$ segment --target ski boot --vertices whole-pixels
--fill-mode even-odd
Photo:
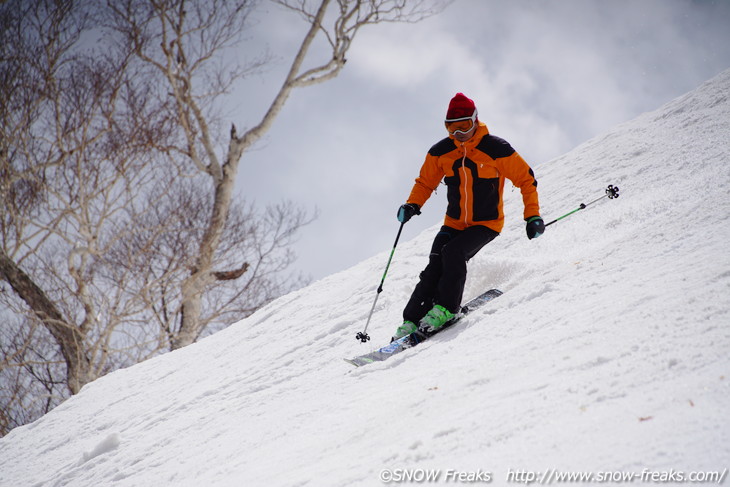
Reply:
[[[419,331],[429,335],[434,333],[440,329],[456,316],[445,308],[439,305],[435,305],[427,314],[427,315],[420,320],[418,327]]]
[[[398,327],[395,333],[392,337],[390,342],[397,340],[414,332],[418,331],[418,329],[414,323],[410,321],[404,321],[402,325]]]

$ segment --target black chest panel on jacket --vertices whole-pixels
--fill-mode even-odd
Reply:
[[[480,178],[476,163],[468,158],[464,158],[462,168],[462,159],[458,159],[452,164],[453,176],[443,178],[447,188],[447,215],[455,219],[462,219],[461,206],[462,201],[461,186],[465,184],[463,180],[466,176],[465,172],[470,173],[471,189],[465,188],[465,192],[470,199],[464,202],[466,207],[470,209],[470,219],[475,222],[495,220],[499,218],[499,178]]]
[[[444,182],[447,186],[447,216],[456,219],[462,219],[462,203],[468,212],[467,218],[475,222],[495,220],[499,218],[499,177],[493,178],[480,178],[476,163],[472,160],[459,154],[449,154],[459,150],[454,140],[447,136],[429,149],[429,154],[436,157],[448,156],[454,158],[452,165],[453,176],[444,177]],[[511,156],[515,151],[508,142],[499,137],[488,134],[482,137],[475,147],[479,151],[485,154],[493,160]],[[466,176],[465,171],[469,173],[470,188],[462,188]],[[462,201],[462,190],[467,195],[467,201]]]
[[[430,155],[438,157],[442,156],[452,151],[458,149],[453,139],[447,137],[433,145],[429,151]]]
[[[515,151],[508,142],[501,138],[488,134],[483,137],[476,147],[477,149],[491,157],[493,159],[503,158],[512,155]]]

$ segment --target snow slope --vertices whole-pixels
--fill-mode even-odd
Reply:
[[[685,96],[585,143],[566,155],[536,168],[544,217],[549,220],[601,195],[608,183],[621,187],[621,198],[601,202],[550,227],[542,238],[529,242],[524,235],[519,191],[506,191],[506,231],[471,261],[466,299],[492,286],[506,293],[443,334],[388,361],[356,369],[341,360],[386,343],[426,258],[436,227],[398,247],[369,331],[374,340],[365,346],[353,338],[363,327],[388,255],[384,253],[281,298],[245,320],[193,346],[103,377],[39,420],[0,439],[0,486],[382,486],[380,475],[440,469],[439,483],[458,483],[445,477],[447,469],[468,473],[479,483],[487,472],[495,486],[526,479],[525,472],[659,472],[724,471],[730,464],[730,69]],[[432,203],[419,218],[437,218],[444,210]],[[398,230],[396,221],[384,225],[383,232]]]

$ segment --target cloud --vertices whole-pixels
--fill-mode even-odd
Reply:
[[[730,66],[730,2],[675,0],[542,0],[457,0],[441,14],[415,24],[385,24],[370,26],[356,36],[345,68],[339,77],[328,83],[294,92],[265,141],[243,158],[238,191],[263,203],[287,198],[321,210],[320,219],[305,229],[297,249],[301,258],[298,268],[317,277],[345,268],[393,245],[396,207],[405,199],[429,147],[445,135],[442,122],[449,99],[459,90],[476,100],[480,115],[492,132],[507,139],[539,171],[539,164],[561,155],[591,137],[685,93]],[[278,8],[259,18],[257,42],[267,44],[282,62],[249,85],[234,102],[245,108],[237,116],[255,119],[282,80],[279,76],[298,46],[297,30],[287,26],[301,20]],[[404,239],[441,220],[443,191],[430,202],[423,215],[409,223]],[[508,217],[508,225],[521,223]],[[326,49],[315,54],[327,57]]]

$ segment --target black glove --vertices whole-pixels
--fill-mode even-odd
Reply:
[[[412,216],[420,214],[420,206],[416,204],[411,203],[407,203],[400,206],[397,215],[397,219],[402,223],[409,221]]]
[[[534,216],[527,219],[526,230],[528,238],[529,239],[537,238],[545,232],[545,225],[543,219],[539,216]]]

